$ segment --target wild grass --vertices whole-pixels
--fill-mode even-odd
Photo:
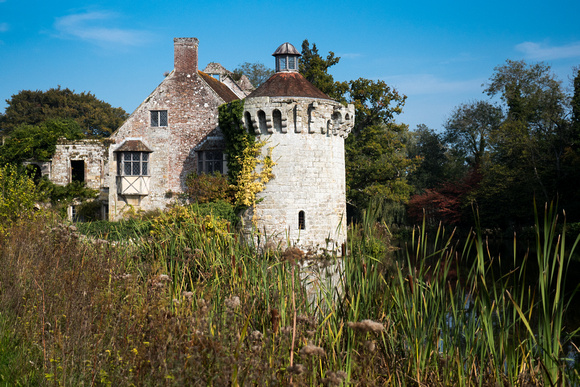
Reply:
[[[82,238],[78,231],[50,217],[15,224],[0,243],[0,382],[9,385],[322,385],[578,385],[580,378],[565,358],[572,333],[565,325],[564,317],[572,295],[565,293],[566,269],[578,241],[569,246],[556,232],[556,209],[547,206],[543,218],[537,213],[537,278],[529,279],[528,255],[521,261],[515,258],[508,273],[497,269],[498,257],[492,257],[481,234],[474,232],[463,242],[441,227],[431,236],[423,227],[415,229],[401,262],[392,257],[387,226],[375,224],[372,212],[349,230],[349,256],[344,260],[329,253],[314,260],[295,249],[257,251],[242,241],[228,222],[190,207],[178,207],[147,219],[147,231],[131,234],[132,243],[115,243],[105,240],[110,233],[100,233],[97,238]],[[325,277],[332,267],[340,267],[338,280]],[[301,280],[306,269],[313,275]]]

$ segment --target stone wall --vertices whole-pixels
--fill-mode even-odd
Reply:
[[[197,72],[186,72],[197,68],[197,64],[189,67],[181,64],[189,58],[197,58],[197,53],[188,53],[178,41],[176,45],[175,68],[142,104],[137,108],[126,122],[111,137],[114,141],[114,145],[110,147],[111,171],[116,171],[117,157],[116,149],[129,139],[138,139],[153,151],[149,155],[149,192],[145,195],[126,196],[118,194],[116,173],[111,173],[109,180],[109,216],[111,220],[120,218],[129,205],[145,211],[165,208],[173,199],[175,195],[184,192],[186,178],[189,173],[197,170],[197,156],[193,148],[210,134],[219,136],[218,123],[218,106],[224,102]],[[168,114],[168,126],[151,127],[151,110],[166,110]],[[185,46],[197,52],[197,45]],[[177,56],[182,54],[185,59]]]
[[[256,206],[257,228],[261,233],[265,233],[270,240],[285,244],[290,243],[304,249],[318,250],[326,248],[336,250],[346,241],[346,197],[344,140],[354,124],[354,106],[345,107],[335,101],[306,98],[258,97],[246,99],[244,117],[247,129],[255,131],[259,138],[268,141],[262,152],[267,153],[267,148],[273,147],[272,156],[276,164],[273,169],[274,177],[259,196],[263,200]],[[302,210],[304,214],[304,228],[300,229],[299,214]],[[249,212],[245,220],[246,227],[252,227]]]
[[[106,187],[108,167],[108,146],[104,141],[98,140],[79,140],[75,141],[60,141],[56,146],[56,150],[51,163],[50,180],[57,185],[65,185],[69,183],[73,180],[73,167],[78,166],[83,168],[84,180],[88,188],[95,189],[101,189]]]

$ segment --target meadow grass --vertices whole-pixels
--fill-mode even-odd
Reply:
[[[481,234],[473,231],[463,242],[441,227],[429,235],[424,226],[414,229],[401,261],[393,258],[388,227],[376,223],[370,210],[361,223],[349,227],[349,255],[343,261],[329,251],[317,259],[341,268],[338,286],[327,280],[322,269],[319,278],[300,279],[306,265],[318,262],[294,247],[258,250],[243,241],[228,221],[189,207],[176,207],[146,219],[146,226],[135,221],[137,232],[124,231],[107,241],[110,232],[99,233],[97,238],[82,237],[78,231],[50,217],[14,224],[0,245],[0,344],[0,381],[8,385],[322,385],[556,385],[579,384],[578,374],[565,359],[567,344],[574,333],[565,327],[564,316],[572,296],[564,293],[566,270],[577,241],[570,246],[556,234],[556,210],[547,206],[543,217],[537,214],[537,278],[529,279],[527,266],[529,258],[515,260],[509,272],[499,272]],[[117,242],[119,235],[130,235],[130,243]],[[316,298],[309,295],[313,288],[319,290]],[[304,283],[316,280],[318,288]]]

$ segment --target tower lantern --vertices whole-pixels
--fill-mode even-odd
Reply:
[[[279,46],[276,51],[272,54],[275,58],[276,66],[276,72],[298,72],[298,67],[299,58],[301,55],[292,44],[286,42]]]

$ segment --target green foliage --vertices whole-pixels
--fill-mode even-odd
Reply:
[[[573,84],[572,86],[573,90],[573,94],[571,102],[572,110],[572,124],[574,136],[574,140],[576,148],[580,147],[580,66],[575,69],[575,75],[573,79]]]
[[[68,214],[66,213],[68,206],[75,204],[81,206],[81,215],[85,215],[89,218],[86,220],[94,220],[96,216],[93,206],[100,206],[100,201],[92,200],[97,198],[99,194],[98,190],[88,188],[84,182],[74,181],[64,186],[55,184],[44,178],[39,182],[38,186],[42,189],[43,195],[42,199],[50,201],[53,208],[64,218]]]
[[[406,140],[408,133],[408,127],[403,124],[379,124],[367,127],[357,135],[352,135],[347,138],[345,146],[346,154],[346,169],[347,197],[350,203],[360,210],[367,207],[371,199],[379,197],[385,200],[397,203],[405,203],[409,198],[413,188],[407,183],[407,176],[419,163],[420,159],[411,159],[407,157]]]
[[[447,147],[442,135],[429,128],[425,125],[421,124],[415,130],[411,132],[411,138],[407,147],[409,159],[420,159],[420,162],[416,169],[409,176],[408,182],[414,187],[416,191],[420,192],[426,189],[435,187],[449,180],[456,180],[463,176],[466,171],[463,159],[458,158],[456,149]]]
[[[531,224],[532,220],[529,208],[534,198],[544,201],[558,200],[572,221],[580,220],[580,206],[577,199],[580,188],[580,167],[579,136],[575,124],[575,96],[569,98],[548,65],[541,63],[529,63],[509,60],[496,68],[484,90],[490,97],[499,97],[504,106],[499,107],[485,101],[470,102],[456,107],[445,125],[445,145],[449,148],[447,160],[462,158],[471,169],[462,172],[467,175],[474,169],[483,176],[480,183],[461,199],[462,219],[469,219],[471,212],[470,202],[478,205],[484,227],[506,227],[512,229]],[[443,188],[452,186],[458,180],[457,176],[446,178],[443,184],[432,179],[431,187],[421,187],[433,194],[441,194]],[[436,201],[449,203],[449,194],[444,197]],[[421,180],[426,180],[424,173]]]
[[[75,120],[79,125],[86,137],[107,137],[124,122],[128,115],[122,108],[114,108],[108,103],[98,100],[93,94],[84,92],[79,94],[67,88],[62,90],[60,86],[56,88],[52,88],[46,91],[38,91],[23,90],[6,101],[8,105],[4,115],[0,116],[0,131],[2,135],[8,135],[19,126],[24,125],[37,126],[48,120]]]
[[[469,234],[464,244],[440,227],[431,236],[424,227],[414,229],[401,261],[393,259],[388,227],[376,223],[372,208],[349,232],[349,258],[340,260],[326,254],[306,268],[303,254],[296,249],[256,251],[238,240],[226,223],[212,216],[198,214],[193,207],[175,207],[146,221],[153,233],[132,234],[114,245],[103,239],[79,238],[73,229],[44,218],[18,224],[0,246],[0,375],[5,383],[81,385],[97,384],[124,385],[317,385],[326,384],[463,386],[480,385],[578,385],[579,379],[565,358],[569,332],[563,330],[563,315],[572,297],[563,291],[573,249],[566,248],[566,240],[555,235],[556,218],[550,210],[536,229],[539,270],[526,271],[528,258],[508,268],[497,267],[480,233]],[[339,269],[338,284],[330,282],[324,271],[315,272],[322,263]]]
[[[349,95],[355,106],[356,111],[355,118],[355,126],[352,134],[357,135],[366,128],[373,125],[388,124],[393,122],[395,115],[402,113],[402,109],[406,100],[406,96],[398,93],[398,91],[390,87],[382,80],[377,81],[361,78],[350,81]]]
[[[263,64],[258,62],[254,63],[245,62],[241,64],[233,71],[235,80],[238,80],[242,74],[247,76],[252,85],[257,88],[266,81],[269,77],[273,75],[275,71],[273,69],[269,68]]]
[[[26,160],[49,161],[52,157],[56,149],[56,144],[60,138],[65,138],[69,140],[74,140],[83,138],[82,130],[77,122],[70,120],[48,120],[36,125],[23,124],[15,128],[11,133],[9,137],[5,138],[3,145],[0,145],[0,164],[13,163],[20,163]]]
[[[13,223],[20,221],[28,221],[34,218],[35,214],[34,210],[34,206],[40,195],[39,189],[36,186],[32,178],[27,175],[20,172],[16,166],[12,165],[0,166],[0,236],[8,231]]]
[[[235,225],[238,223],[239,219],[234,207],[230,202],[222,200],[218,200],[208,203],[201,203],[192,206],[192,210],[202,216],[206,216],[210,215],[222,220],[228,221],[230,224]]]
[[[245,130],[243,120],[244,100],[236,100],[226,104],[222,105],[218,108],[219,118],[219,126],[226,140],[226,152],[228,156],[228,177],[231,185],[237,185],[237,180],[242,168],[243,154],[246,147],[251,143],[255,141],[255,135]]]
[[[474,168],[479,168],[490,150],[492,143],[491,137],[498,131],[504,118],[501,108],[497,107],[486,101],[476,101],[460,105],[453,110],[450,117],[445,124],[445,136],[446,142],[464,155],[467,163]]]
[[[333,52],[329,52],[325,60],[318,54],[318,49],[314,43],[311,48],[307,38],[302,43],[301,59],[299,65],[299,72],[309,81],[320,90],[326,94],[331,98],[343,102],[347,101],[344,96],[348,89],[348,82],[336,82],[331,74],[328,73],[328,69],[339,62],[340,57],[335,57]]]
[[[186,181],[187,190],[186,193],[190,199],[198,203],[206,203],[221,200],[231,200],[230,196],[231,196],[230,188],[227,177],[217,172],[213,174],[198,174],[197,172],[193,172],[187,176]]]

